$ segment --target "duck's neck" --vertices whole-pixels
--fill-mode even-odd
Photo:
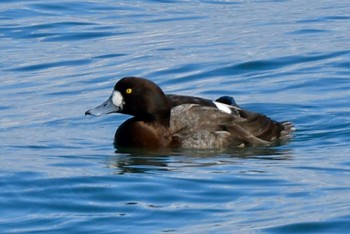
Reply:
[[[134,118],[139,121],[142,121],[150,125],[156,125],[161,126],[167,128],[169,128],[170,124],[170,118],[171,112],[169,109],[165,109],[161,111],[160,111],[156,114],[144,114],[141,116],[135,116]]]
[[[165,127],[168,128],[170,127],[170,110],[168,111],[166,111],[160,115],[156,116],[155,121],[156,122]]]

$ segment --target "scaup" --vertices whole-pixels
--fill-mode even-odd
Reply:
[[[112,113],[121,113],[133,116],[122,124],[116,131],[114,140],[116,148],[171,148],[176,147],[204,149],[209,148],[221,148],[249,146],[270,146],[279,139],[290,138],[294,128],[292,122],[277,122],[264,115],[240,108],[232,97],[226,96],[221,97],[215,101],[197,97],[177,95],[165,95],[161,88],[151,81],[143,78],[135,77],[125,77],[117,82],[109,99],[99,106],[85,112],[86,115],[100,115]]]

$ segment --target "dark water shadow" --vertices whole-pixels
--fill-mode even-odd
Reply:
[[[109,167],[118,169],[117,174],[134,173],[149,173],[157,171],[172,171],[170,164],[173,163],[186,163],[186,167],[189,167],[189,162],[192,162],[194,167],[212,165],[205,162],[208,161],[215,161],[215,158],[222,160],[223,158],[239,160],[248,160],[252,159],[263,160],[289,160],[293,159],[293,154],[291,149],[287,149],[283,147],[264,147],[260,148],[247,148],[225,149],[166,149],[151,150],[139,149],[117,149],[115,152],[115,156],[111,158],[107,163]]]
[[[311,222],[301,222],[282,225],[281,226],[271,227],[264,230],[264,232],[269,233],[346,233],[342,231],[344,230],[348,230],[350,227],[350,216],[349,215],[345,216],[342,216],[328,220],[317,221]]]

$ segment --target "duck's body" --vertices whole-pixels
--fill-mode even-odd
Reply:
[[[125,121],[117,130],[115,136],[115,145],[119,148],[199,148],[203,149],[208,148],[221,148],[249,146],[267,146],[272,144],[277,140],[283,138],[290,138],[294,126],[289,122],[277,122],[264,115],[244,110],[237,105],[232,97],[221,97],[215,102],[205,99],[196,97],[176,95],[165,95],[157,85],[150,81],[142,78],[132,77],[127,77],[120,80],[115,86],[112,96],[103,104],[86,112],[86,114],[100,115],[114,112],[128,114],[134,117]]]

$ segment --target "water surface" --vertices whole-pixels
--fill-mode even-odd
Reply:
[[[3,233],[138,233],[140,229],[147,233],[348,233],[350,220],[350,114],[349,110],[350,90],[350,6],[346,0],[326,1],[226,1],[222,0],[174,1],[149,0],[131,1],[69,1],[18,0],[0,2],[0,112],[0,186],[0,228]],[[297,128],[292,141],[285,145],[270,148],[254,149],[196,151],[186,150],[153,154],[116,152],[112,145],[115,130],[128,116],[117,115],[95,118],[83,116],[86,110],[99,104],[108,97],[115,82],[122,77],[131,75],[149,78],[160,85],[165,92],[200,96],[213,99],[223,95],[232,95],[241,106],[250,110],[261,112],[277,120],[288,120],[294,122]]]

